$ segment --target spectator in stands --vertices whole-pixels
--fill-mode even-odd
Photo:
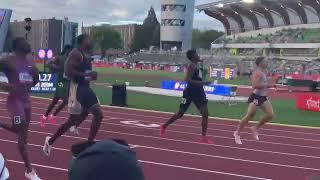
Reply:
[[[97,180],[144,180],[144,176],[142,168],[140,167],[136,158],[136,154],[129,146],[126,141],[122,140],[107,140],[109,141],[93,142],[84,142],[73,145],[71,150],[73,155],[73,159],[69,171],[69,180],[86,180],[90,179]]]
[[[9,178],[9,172],[5,165],[6,165],[5,160],[1,153],[0,154],[0,180],[8,180]]]

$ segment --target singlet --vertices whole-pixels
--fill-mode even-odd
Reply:
[[[29,102],[30,100],[31,86],[32,88],[33,80],[34,66],[35,66],[34,62],[30,59],[21,59],[20,57],[14,56],[9,56],[4,64],[1,64],[2,68],[1,67],[3,73],[7,76],[8,80],[8,82],[14,86],[12,91],[9,92],[9,95],[11,98],[18,99],[25,102]],[[26,85],[27,82],[30,85]],[[2,65],[6,66],[8,67],[3,67],[4,66]]]
[[[254,88],[253,93],[260,96],[266,96],[267,94],[267,89],[268,89],[267,87],[268,81],[267,77],[265,73],[261,71],[256,71],[258,72],[262,72],[263,75],[260,80],[261,81],[266,85],[264,88],[260,89],[255,89]]]
[[[79,71],[83,73],[86,73],[92,71],[92,67],[91,63],[90,58],[89,58],[84,54],[86,53],[84,53],[78,49],[77,49],[81,54],[82,57],[81,62],[80,64],[79,62],[78,71]],[[84,86],[88,87],[90,86],[90,82],[86,81],[84,77],[76,77],[72,78],[73,81],[77,83],[78,83],[79,86]]]
[[[57,78],[59,83],[60,82],[61,82],[65,80],[64,70],[65,66],[65,61],[66,63],[67,56],[63,55],[62,54],[59,58],[58,66],[59,68],[57,72],[58,76]]]
[[[185,91],[186,92],[192,96],[202,96],[204,95],[205,97],[205,93],[202,85],[198,85],[192,84],[188,82]],[[197,66],[193,73],[191,79],[191,80],[198,81],[202,81],[202,73],[201,71]]]

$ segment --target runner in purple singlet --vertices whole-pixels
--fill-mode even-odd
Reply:
[[[33,61],[28,56],[31,50],[30,46],[26,40],[22,38],[16,38],[13,42],[13,47],[14,55],[9,56],[3,59],[0,59],[0,71],[6,75],[8,79],[8,83],[0,83],[0,88],[3,90],[8,91],[7,106],[8,111],[12,119],[12,124],[5,124],[0,121],[0,127],[13,133],[17,134],[18,138],[18,150],[19,150],[26,167],[25,177],[30,180],[41,180],[37,175],[34,169],[32,168],[28,153],[27,146],[27,141],[29,125],[31,118],[31,114],[30,89],[38,83],[38,70],[35,65]]]

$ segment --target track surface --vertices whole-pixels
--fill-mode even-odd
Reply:
[[[208,133],[215,142],[215,146],[198,143],[201,131],[199,118],[186,116],[168,129],[165,137],[158,137],[158,125],[169,118],[171,114],[123,109],[107,107],[103,110],[105,117],[99,133],[97,139],[102,140],[112,138],[123,138],[133,145],[139,160],[144,169],[146,180],[250,180],[303,180],[307,177],[320,174],[320,130],[270,125],[266,126],[261,132],[261,141],[255,142],[247,128],[242,134],[244,145],[235,145],[233,138],[233,134],[238,122],[213,119],[209,121],[209,128]],[[69,163],[71,159],[70,146],[75,143],[86,139],[89,130],[91,117],[81,125],[81,135],[78,137],[68,133],[57,141],[50,157],[45,157],[42,152],[42,147],[45,137],[54,133],[58,126],[47,124],[45,128],[41,128],[38,123],[38,119],[46,109],[49,100],[41,99],[33,99],[32,113],[33,117],[29,133],[29,149],[32,161],[39,175],[45,180],[67,180],[67,174]],[[11,174],[11,180],[24,180],[24,170],[22,161],[17,151],[16,136],[0,129],[0,151],[8,161],[7,165]],[[5,107],[5,101],[0,101],[0,121],[11,123]],[[64,110],[60,115],[59,125],[66,120],[67,114]],[[4,94],[0,94],[0,99],[6,98]]]

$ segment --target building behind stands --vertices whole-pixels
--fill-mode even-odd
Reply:
[[[130,49],[132,44],[133,44],[134,36],[135,36],[138,25],[136,24],[117,25],[108,25],[110,24],[104,26],[110,26],[112,29],[120,34],[123,44],[123,49],[128,50]],[[88,27],[82,27],[82,33],[89,34],[90,34],[92,29],[95,26],[90,26]]]
[[[60,20],[53,18],[49,19],[32,20],[31,26],[32,28],[30,33],[28,37],[31,45],[32,53],[37,54],[39,49],[52,49],[55,55],[62,51],[64,45],[71,44],[69,45],[74,45],[76,41],[76,37],[78,34],[78,23],[68,21],[68,17],[63,20]],[[25,21],[20,21],[15,20],[15,21],[10,23],[9,34],[9,39],[13,39],[17,37],[25,37],[26,32],[25,28],[26,24]]]

